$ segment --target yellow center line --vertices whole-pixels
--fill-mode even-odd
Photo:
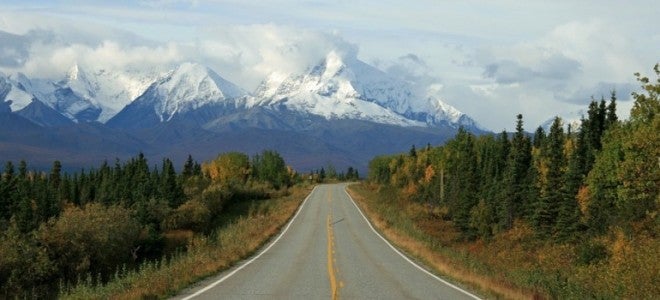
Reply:
[[[332,216],[330,212],[327,218],[327,262],[328,272],[330,284],[332,295],[331,299],[334,300],[338,299],[337,281],[336,277],[335,270],[333,255],[333,239],[332,220]],[[328,194],[328,201],[331,202],[331,194]]]

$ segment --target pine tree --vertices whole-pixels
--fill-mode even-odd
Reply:
[[[185,200],[183,190],[179,184],[177,180],[177,176],[175,171],[173,165],[172,161],[167,158],[163,160],[162,169],[162,174],[160,177],[159,195],[169,203],[170,207],[175,208],[182,204]]]
[[[535,206],[535,211],[533,221],[538,233],[544,236],[548,236],[552,234],[552,230],[556,222],[558,212],[558,208],[563,199],[561,191],[563,184],[562,180],[563,176],[563,169],[565,162],[563,151],[564,143],[564,136],[561,119],[557,116],[552,125],[543,154],[546,161],[546,166],[547,170],[542,182],[541,190],[542,194]]]
[[[606,124],[605,129],[607,129],[611,128],[614,124],[618,122],[618,118],[616,114],[616,100],[617,100],[615,91],[613,90],[611,93],[610,102],[607,107]]]
[[[194,169],[195,163],[191,155],[189,154],[187,159],[184,165],[182,175],[184,178],[188,178],[194,175]]]
[[[479,180],[477,166],[477,158],[473,135],[462,128],[460,128],[453,142],[448,146],[453,148],[453,155],[454,161],[449,167],[449,171],[451,175],[448,185],[448,202],[453,221],[457,228],[461,230],[469,238],[472,234],[470,224],[470,213],[472,209],[478,202]]]
[[[15,210],[15,200],[16,192],[14,168],[12,161],[8,161],[5,165],[4,170],[0,177],[0,220],[8,220],[13,214]]]
[[[516,132],[511,143],[511,149],[509,157],[505,181],[505,196],[498,210],[499,219],[503,228],[507,229],[512,227],[514,218],[524,216],[530,207],[528,196],[532,184],[529,180],[530,169],[531,165],[531,142],[524,132],[523,123],[523,115],[517,114]]]
[[[579,227],[580,212],[576,198],[578,191],[582,184],[584,177],[582,170],[580,153],[575,150],[569,160],[568,167],[563,179],[563,185],[561,190],[562,198],[559,204],[557,220],[555,226],[555,231],[559,240],[566,240],[574,236]]]
[[[544,143],[545,137],[546,139],[545,130],[544,131],[543,127],[539,126],[536,130],[533,139],[533,146],[538,149],[540,149]]]
[[[416,145],[412,145],[410,150],[409,151],[409,156],[415,158],[417,157],[417,152],[415,146]]]
[[[326,177],[326,173],[324,168],[322,167],[320,171],[319,170],[319,175],[318,177],[320,182],[323,182],[324,181]]]

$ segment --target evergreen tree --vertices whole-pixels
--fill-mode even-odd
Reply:
[[[536,130],[533,139],[533,146],[538,149],[540,149],[544,143],[545,137],[546,139],[545,130],[544,131],[543,127],[539,126]]]
[[[324,181],[326,177],[326,173],[324,168],[322,167],[320,171],[319,170],[319,175],[318,177],[320,182],[323,182]]]
[[[5,165],[4,170],[0,177],[0,220],[8,220],[13,214],[15,210],[15,199],[16,193],[14,167],[12,162],[8,161]]]
[[[498,209],[499,219],[503,228],[507,229],[512,227],[514,219],[525,215],[530,208],[530,204],[528,198],[532,183],[530,182],[531,154],[531,142],[524,132],[523,123],[523,115],[517,114],[516,132],[511,143],[511,149],[508,161],[507,171],[505,181],[505,196]]]
[[[195,163],[193,160],[192,156],[189,154],[187,159],[184,165],[182,175],[184,178],[188,178],[194,175],[194,171]]]
[[[582,170],[580,153],[574,151],[572,156],[570,157],[567,170],[564,175],[562,188],[561,192],[562,196],[561,202],[559,203],[557,220],[555,226],[555,231],[559,240],[566,240],[574,236],[579,227],[580,212],[576,198],[578,192],[582,184],[584,177]]]
[[[412,145],[410,150],[409,151],[409,156],[415,158],[417,157],[417,152],[415,146],[416,145]]]
[[[535,207],[533,222],[537,229],[537,232],[545,236],[552,234],[552,230],[556,222],[558,212],[558,208],[563,199],[561,191],[563,186],[562,177],[563,179],[563,169],[565,162],[563,151],[564,143],[564,136],[561,119],[557,116],[552,125],[543,154],[546,164],[546,171],[542,181],[541,190],[542,194]]]
[[[618,118],[616,114],[616,100],[617,100],[615,91],[613,90],[611,93],[610,101],[607,107],[607,112],[605,124],[605,129],[609,129],[614,123],[618,122]]]
[[[178,184],[176,173],[174,169],[172,161],[166,158],[167,159],[163,159],[162,169],[162,173],[160,177],[159,189],[159,193],[162,199],[165,199],[168,204],[173,208],[176,208],[184,202],[184,195],[182,187]]]
[[[453,148],[452,155],[454,161],[449,167],[450,179],[448,183],[448,202],[451,215],[455,225],[459,229],[470,238],[472,234],[470,224],[470,213],[472,209],[478,202],[477,193],[479,189],[479,180],[477,166],[477,158],[473,135],[462,128],[460,128],[453,142],[447,145]]]

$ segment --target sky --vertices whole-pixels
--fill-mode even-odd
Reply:
[[[51,1],[3,0],[0,8],[0,71],[7,73],[20,72],[39,77],[58,77],[74,64],[108,68],[164,68],[189,60],[206,64],[222,76],[249,91],[272,72],[301,72],[333,50],[352,55],[388,73],[424,86],[444,101],[472,117],[483,126],[494,131],[513,130],[517,113],[523,114],[528,132],[555,115],[576,117],[592,99],[608,98],[611,90],[617,90],[620,116],[626,117],[632,104],[629,93],[640,89],[633,73],[651,74],[653,65],[660,62],[660,1],[471,1],[419,0],[397,1],[238,0],[216,1],[190,0],[125,0],[109,1],[55,0]]]

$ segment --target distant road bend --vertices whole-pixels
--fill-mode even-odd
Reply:
[[[180,294],[176,299],[480,299],[474,295],[437,277],[412,262],[376,233],[345,190],[346,184],[319,185],[310,194],[294,217],[277,238],[252,258]]]

